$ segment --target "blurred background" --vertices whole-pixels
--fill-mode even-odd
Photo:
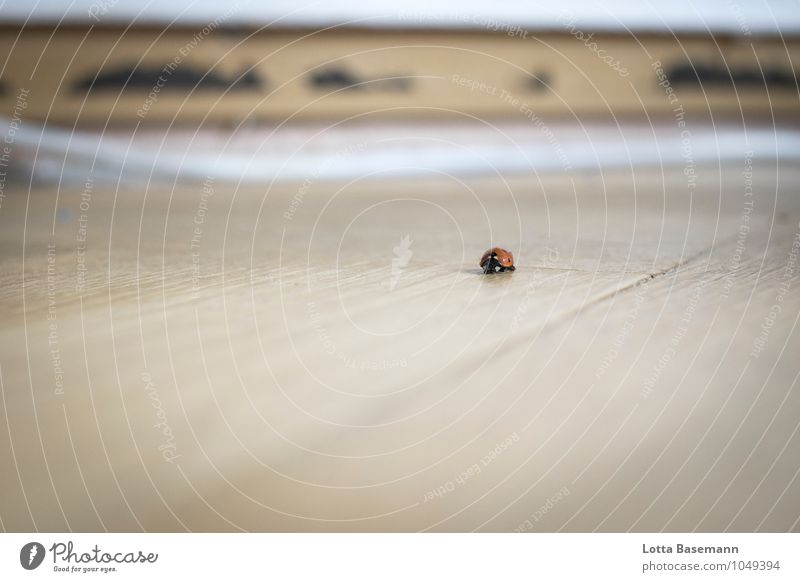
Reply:
[[[684,0],[668,4],[574,0],[562,2],[408,2],[399,7],[389,2],[188,2],[81,0],[69,3],[49,0],[35,4],[15,3],[3,6],[0,36],[4,53],[0,97],[5,116],[11,118],[22,95],[26,122],[15,135],[18,161],[34,165],[37,179],[82,179],[88,166],[97,178],[118,179],[122,175],[201,178],[212,168],[218,177],[239,180],[296,180],[307,166],[342,142],[379,141],[367,150],[320,170],[322,176],[349,176],[366,168],[409,174],[426,168],[470,173],[529,170],[533,160],[538,171],[609,164],[680,162],[680,120],[693,120],[695,138],[709,141],[693,153],[703,160],[738,155],[746,128],[752,145],[790,156],[797,152],[797,137],[792,131],[799,107],[796,68],[800,19],[792,0],[751,3],[732,0]],[[421,131],[480,148],[486,164],[464,163],[448,144],[428,140],[423,148],[407,140],[380,138],[417,135]],[[509,148],[491,124],[510,125],[516,145]]]
[[[800,520],[799,360],[800,254],[800,12],[797,0],[369,1],[41,0],[2,3],[0,17],[0,528],[12,531],[799,531]],[[484,277],[477,262],[492,245],[513,252],[517,271]]]

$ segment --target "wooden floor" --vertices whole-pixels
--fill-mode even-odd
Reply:
[[[529,531],[800,531],[799,277],[800,170],[755,160],[752,197],[745,195],[745,163],[698,168],[694,189],[680,167],[521,178],[438,178],[397,181],[316,182],[240,187],[227,183],[68,186],[9,184],[0,209],[0,467],[0,520],[4,530]],[[475,261],[493,244],[512,249],[519,267],[515,273],[482,277]]]

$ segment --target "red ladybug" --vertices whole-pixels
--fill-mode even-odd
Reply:
[[[493,247],[485,252],[481,258],[480,264],[485,274],[490,274],[507,271],[514,271],[515,269],[512,253],[504,249],[497,247]]]

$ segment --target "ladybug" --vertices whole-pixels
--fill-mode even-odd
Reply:
[[[485,274],[492,274],[497,272],[514,271],[515,269],[512,253],[504,249],[497,247],[493,247],[484,253],[480,260],[480,264]]]

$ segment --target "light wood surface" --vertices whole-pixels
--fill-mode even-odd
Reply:
[[[790,260],[800,218],[798,169],[755,160],[752,198],[745,197],[744,164],[699,167],[693,190],[679,167],[522,178],[370,180],[237,187],[226,182],[89,187],[9,184],[0,209],[0,406],[0,519],[5,530],[272,530],[711,531],[798,530],[800,437],[798,265]],[[493,244],[513,251],[519,268],[513,275],[481,276],[476,261]],[[79,264],[84,227],[86,271],[79,279]]]

